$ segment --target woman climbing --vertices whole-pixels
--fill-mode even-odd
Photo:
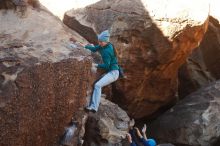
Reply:
[[[87,111],[97,112],[98,111],[99,103],[100,105],[102,87],[103,87],[110,84],[118,79],[119,75],[119,70],[118,61],[116,55],[116,53],[113,46],[109,41],[110,35],[108,30],[106,30],[104,31],[98,35],[98,39],[99,45],[95,46],[90,45],[86,45],[85,48],[90,50],[90,51],[94,52],[98,51],[101,55],[103,62],[103,64],[92,64],[92,68],[97,68],[104,69],[106,72],[106,74],[100,79],[95,83],[93,93],[91,97],[89,105],[84,109]]]

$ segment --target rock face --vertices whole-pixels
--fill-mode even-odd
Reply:
[[[181,68],[179,76],[180,78],[180,82],[179,93],[181,97],[183,97],[198,89],[203,86],[208,84],[211,81],[220,79],[220,57],[219,59],[220,53],[220,23],[219,25],[220,16],[218,12],[218,8],[216,6],[220,2],[213,0],[211,3],[210,10],[209,23],[207,31],[205,35],[198,48],[195,49],[189,57],[183,67]]]
[[[99,111],[95,114],[90,113],[90,114],[87,121],[86,128],[85,141],[84,146],[93,146],[91,145],[98,146],[113,146],[118,145],[118,146],[122,145],[122,141],[125,137],[126,134],[128,130],[130,120],[126,112],[124,111],[116,105],[107,100],[103,98],[101,100],[100,108],[99,106]]]
[[[163,115],[154,121],[150,127],[150,135],[154,136],[159,142],[170,142],[177,145],[192,146],[204,146],[219,145],[218,141],[220,137],[220,130],[219,132],[220,127],[219,123],[220,117],[219,113],[220,109],[220,80],[214,83],[193,93],[181,101],[171,109]]]
[[[160,145],[156,145],[159,146],[175,146],[172,144],[158,144]]]
[[[220,57],[219,59],[220,53],[220,27],[219,20],[214,18],[215,17],[210,16],[209,19],[209,23],[208,30],[204,37],[204,38],[199,47],[200,51],[201,50],[205,64],[206,64],[207,68],[217,80],[218,79],[220,78]]]
[[[204,61],[203,56],[203,55],[200,48],[196,48],[186,61],[186,63],[180,67],[178,77],[179,75],[179,81],[178,94],[180,98],[184,98],[185,97],[191,93],[194,92],[200,88],[216,80],[208,69]]]
[[[18,12],[22,12],[22,13],[26,11],[28,9],[25,9],[29,6],[31,6],[35,8],[39,8],[40,6],[40,4],[38,0],[1,0],[0,3],[0,9],[11,9],[18,10]]]
[[[74,32],[65,27],[58,19],[45,10],[37,11],[28,5],[25,17],[21,18],[17,13],[12,10],[0,10],[0,94],[0,146],[54,146],[58,145],[59,140],[72,117],[81,124],[81,119],[85,113],[79,114],[80,110],[86,103],[86,94],[88,89],[91,85],[91,59],[90,55],[76,44],[72,44],[72,48],[68,48],[70,37],[75,37],[76,41],[86,41]],[[74,145],[78,145],[75,141]]]
[[[189,1],[183,1],[179,2],[172,0],[149,0],[145,1],[137,0],[102,0],[83,9],[68,11],[65,15],[63,20],[65,24],[76,31],[91,42],[96,42],[96,34],[106,29],[111,29],[111,40],[114,44],[118,52],[119,62],[125,71],[127,77],[128,78],[117,82],[114,92],[115,102],[128,111],[130,115],[139,118],[150,115],[159,109],[159,108],[170,104],[176,100],[177,84],[177,70],[184,62],[188,55],[192,52],[193,48],[196,48],[203,37],[207,27],[208,5],[205,0],[203,3],[197,0]],[[198,6],[194,8],[193,3]]]

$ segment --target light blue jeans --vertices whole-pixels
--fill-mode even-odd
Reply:
[[[99,103],[100,105],[101,95],[102,87],[103,87],[110,84],[118,79],[119,75],[119,71],[117,70],[113,70],[111,71],[106,74],[99,80],[95,83],[93,92],[92,96],[90,100],[90,103],[88,108],[91,109],[96,110],[94,111],[98,111]]]

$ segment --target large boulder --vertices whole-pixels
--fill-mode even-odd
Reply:
[[[193,93],[185,98],[168,111],[163,115],[154,121],[151,125],[149,129],[150,131],[150,135],[156,138],[160,142],[170,142],[177,145],[192,146],[218,146],[220,137],[220,124],[219,126],[220,118],[220,81],[217,81],[208,86],[201,89]]]
[[[49,12],[45,10],[36,10],[32,7],[26,4],[25,17],[20,17],[19,12],[12,10],[0,10],[0,99],[0,146],[54,146],[58,145],[59,140],[64,131],[64,127],[68,126],[72,119],[78,122],[78,125],[80,126],[85,113],[81,109],[86,103],[87,92],[91,86],[92,82],[92,75],[90,70],[92,61],[89,53],[82,49],[77,42],[86,42],[83,38],[73,31],[65,27],[60,20],[55,17]],[[74,37],[76,44],[70,44],[69,39]],[[76,141],[72,145],[77,145]],[[81,127],[77,127],[80,131]],[[77,135],[73,136],[77,139]],[[80,109],[82,114],[79,114]]]
[[[203,58],[208,70],[216,79],[220,79],[220,57],[219,59],[220,53],[220,22],[219,24],[220,19],[210,16],[209,19],[209,23],[207,32],[204,37],[204,38],[199,47],[200,51],[201,50]]]
[[[122,110],[118,105],[114,104],[107,100],[103,98],[102,97],[100,106],[98,112],[95,114],[91,113],[88,115],[88,119],[86,125],[85,137],[85,141],[84,146],[93,146],[91,145],[98,146],[114,146],[116,145],[121,146],[123,143],[123,139],[125,139],[125,136],[128,131],[130,119],[125,111]]]
[[[203,54],[200,48],[196,48],[191,55],[187,58],[185,63],[180,67],[178,75],[179,79],[178,85],[179,83],[178,90],[178,95],[181,99],[185,97],[191,93],[194,92],[200,88],[205,86],[210,83],[216,80],[208,69],[205,63],[203,58]]]
[[[179,88],[179,93],[180,97],[183,97],[200,88],[206,85],[211,81],[220,79],[220,57],[219,59],[220,53],[220,23],[219,25],[220,18],[218,5],[220,4],[218,0],[212,0],[210,4],[210,12],[208,28],[206,34],[205,34],[203,39],[200,44],[192,53],[189,57],[186,62],[180,70],[179,73],[180,82],[179,83],[180,87]]]
[[[81,9],[73,10],[66,12],[63,20],[65,24],[76,31],[84,37],[90,42],[97,43],[96,34],[106,29],[111,29],[111,40],[114,44],[118,52],[119,63],[124,68],[127,78],[116,83],[114,91],[115,102],[128,111],[130,115],[139,118],[150,115],[160,108],[171,104],[176,101],[177,87],[177,72],[179,67],[184,63],[186,58],[199,43],[203,37],[207,27],[208,21],[208,5],[206,1],[202,2],[198,0],[177,1],[171,0],[120,0],[122,1],[114,0],[102,0],[94,4]]]

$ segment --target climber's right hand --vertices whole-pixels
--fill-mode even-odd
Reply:
[[[92,63],[92,67],[93,67],[97,68],[98,64],[94,63]]]
[[[94,63],[92,63],[91,71],[94,73],[98,72],[97,71],[97,68],[98,64]]]

